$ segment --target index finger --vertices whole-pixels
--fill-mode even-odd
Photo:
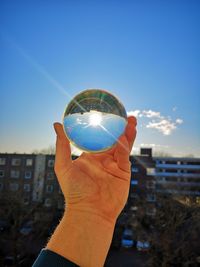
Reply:
[[[128,123],[125,130],[125,135],[128,141],[129,145],[130,152],[131,152],[135,138],[136,138],[136,133],[137,133],[136,129],[137,121],[135,117],[134,116],[130,116],[129,118],[128,116]]]

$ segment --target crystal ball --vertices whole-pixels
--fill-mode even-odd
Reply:
[[[127,116],[126,111],[122,103],[113,95],[109,92],[104,90],[98,89],[88,89],[90,90],[85,90],[77,94],[70,102],[67,106],[64,112],[63,123],[65,133],[70,142],[75,146],[81,150],[87,152],[93,153],[97,153],[105,151],[113,147],[116,143],[118,139],[123,133],[127,124]]]

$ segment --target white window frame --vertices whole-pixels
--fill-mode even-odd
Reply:
[[[20,166],[21,164],[21,159],[19,158],[12,158],[11,165],[14,166]]]
[[[52,172],[47,172],[47,180],[53,180],[54,178],[54,173]]]
[[[52,200],[50,198],[46,198],[44,204],[44,206],[49,207],[53,206],[52,205]]]
[[[31,179],[32,177],[32,172],[30,171],[25,171],[24,178],[27,179]],[[27,175],[28,172],[30,175]]]
[[[155,202],[156,200],[156,195],[154,194],[147,194],[147,197],[146,198],[148,202]]]
[[[24,184],[24,191],[29,192],[30,192],[31,189],[30,184]]]
[[[18,170],[11,170],[10,173],[10,177],[13,178],[18,179],[20,176],[20,171]]]
[[[6,165],[6,158],[0,158],[0,165]]]
[[[54,164],[55,160],[53,159],[49,159],[48,162],[48,167],[54,167]]]
[[[9,186],[10,191],[18,191],[19,188],[19,184],[17,183],[10,183]]]
[[[27,158],[26,161],[26,166],[30,166],[29,167],[33,165],[33,159],[31,158]]]
[[[156,187],[156,181],[152,180],[147,180],[146,183],[146,188],[149,189],[155,189]]]
[[[54,188],[53,189],[53,185],[46,185],[46,193],[52,193]]]
[[[23,201],[24,205],[28,205],[30,202],[30,198],[28,197],[24,197]],[[28,199],[27,200],[27,201],[24,200]]]

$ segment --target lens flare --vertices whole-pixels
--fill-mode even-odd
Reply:
[[[92,113],[89,118],[89,125],[94,126],[94,127],[97,126],[101,125],[102,119],[102,115],[100,113],[93,111],[92,112]]]
[[[67,136],[71,143],[81,150],[88,152],[94,153],[106,151],[115,145],[119,138],[123,133],[125,129],[127,122],[127,117],[125,109],[119,100],[114,96],[110,93],[104,90],[98,89],[92,89],[81,92],[75,96],[67,106],[64,113],[63,123],[66,136]]]

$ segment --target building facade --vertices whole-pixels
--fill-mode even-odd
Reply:
[[[161,158],[154,158],[155,164],[155,175],[157,186],[157,192],[164,194],[169,194],[173,195],[177,197],[184,197],[192,199],[196,202],[200,203],[200,159],[196,158],[175,158],[163,157]]]
[[[156,215],[157,194],[170,194],[177,197],[192,197],[196,202],[200,202],[200,159],[194,158],[166,158],[152,157],[152,149],[141,149],[140,155],[136,156],[130,156],[131,166],[131,173],[130,190],[128,200],[123,211],[128,216],[129,220],[125,220],[128,224],[130,220],[134,223],[134,218],[141,215],[145,215],[152,217]],[[4,194],[10,195],[11,194],[16,195],[22,202],[25,207],[38,204],[48,211],[52,209],[62,212],[64,208],[64,201],[62,193],[54,171],[54,163],[55,155],[15,154],[0,153],[0,197]],[[73,159],[77,158],[74,155]]]
[[[54,155],[46,155],[38,154],[40,155],[30,154],[9,154],[5,153],[0,155],[0,196],[5,195],[9,196],[14,195],[20,200],[24,206],[37,205],[39,204],[45,208],[55,208],[59,210],[63,210],[64,206],[64,201],[63,196],[54,171]]]

